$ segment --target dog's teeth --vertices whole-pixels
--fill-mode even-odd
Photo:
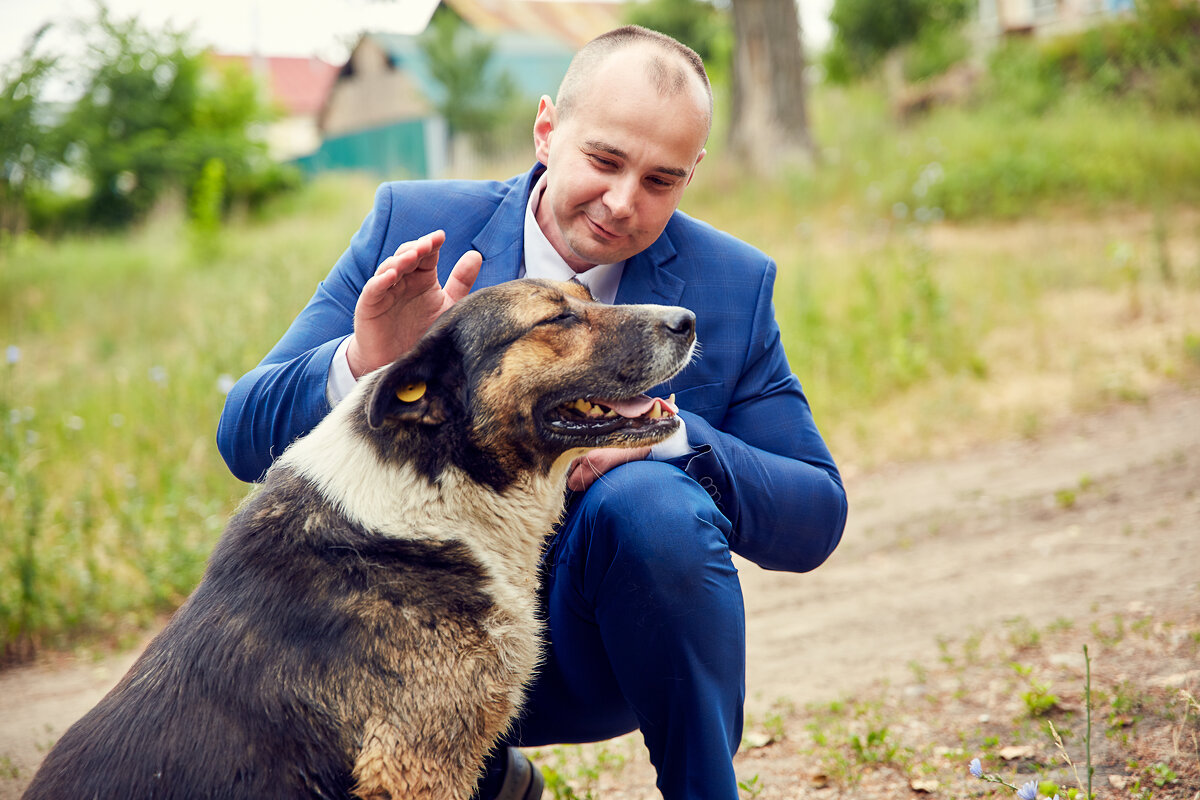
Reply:
[[[608,409],[603,416],[606,418],[613,418],[619,416],[613,409]]]
[[[591,405],[587,413],[590,418],[597,418],[605,416],[604,411],[600,406],[596,405]]]
[[[653,406],[648,415],[650,419],[658,419],[662,417],[662,409],[661,405],[656,402]]]

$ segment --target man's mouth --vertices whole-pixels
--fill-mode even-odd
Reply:
[[[600,238],[608,240],[615,240],[623,237],[625,234],[613,230],[595,221],[592,217],[585,215],[585,218],[591,228]]]

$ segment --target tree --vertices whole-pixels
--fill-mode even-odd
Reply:
[[[806,102],[805,65],[796,0],[734,0],[732,5],[735,39],[732,73],[731,114],[728,144],[732,157],[756,174],[765,176],[777,172],[780,164],[811,162],[817,155],[815,143],[809,132]]]
[[[870,73],[891,51],[924,36],[931,37],[963,23],[974,6],[973,0],[892,0],[882,3],[872,0],[835,0],[829,16],[834,33],[826,59],[827,72],[832,79],[843,81]]]
[[[38,44],[48,25],[35,32],[17,59],[0,71],[0,231],[18,232],[27,224],[25,208],[28,192],[45,179],[58,157],[49,135],[49,124],[39,115],[38,98],[53,68],[53,60],[36,54]]]
[[[135,19],[116,22],[102,5],[82,58],[81,95],[61,125],[61,136],[69,143],[67,163],[91,183],[84,216],[89,223],[105,226],[125,225],[143,216],[167,189],[178,188],[190,195],[211,159],[222,160],[230,186],[253,184],[256,175],[271,170],[264,143],[250,136],[254,126],[270,119],[270,112],[259,101],[255,84],[244,71],[227,70],[214,74],[199,51],[192,48],[182,33],[143,29]]]
[[[494,135],[505,119],[517,98],[517,92],[509,75],[504,72],[497,73],[492,66],[494,44],[468,28],[456,14],[444,5],[439,5],[428,27],[419,40],[419,46],[428,64],[433,77],[444,91],[441,98],[433,98],[434,106],[446,122],[451,136],[458,134],[467,135],[478,149],[487,153],[495,144]]]

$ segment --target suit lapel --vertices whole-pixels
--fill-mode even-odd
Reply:
[[[641,253],[629,259],[626,263],[615,300],[616,304],[637,304],[648,303],[666,305],[677,305],[686,283],[665,266],[676,257],[676,251],[665,231],[651,246]]]
[[[522,263],[525,213],[532,187],[544,169],[539,165],[517,179],[493,215],[475,237],[471,245],[483,255],[483,266],[473,289],[478,289],[503,283],[517,278]]]

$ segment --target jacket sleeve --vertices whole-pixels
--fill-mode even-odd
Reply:
[[[847,517],[847,500],[839,472],[817,428],[800,383],[790,371],[775,318],[772,301],[775,267],[769,262],[758,294],[749,346],[730,404],[719,422],[682,410],[693,452],[675,462],[703,486],[732,524],[731,550],[765,568],[801,572],[812,570],[825,561],[839,543]]]
[[[331,410],[325,394],[330,365],[338,345],[352,332],[354,310],[360,290],[379,265],[391,215],[391,193],[385,184],[377,191],[373,208],[339,260],[277,344],[255,368],[241,378],[227,396],[217,431],[217,446],[233,475],[244,481],[257,481],[291,442],[309,432]]]

